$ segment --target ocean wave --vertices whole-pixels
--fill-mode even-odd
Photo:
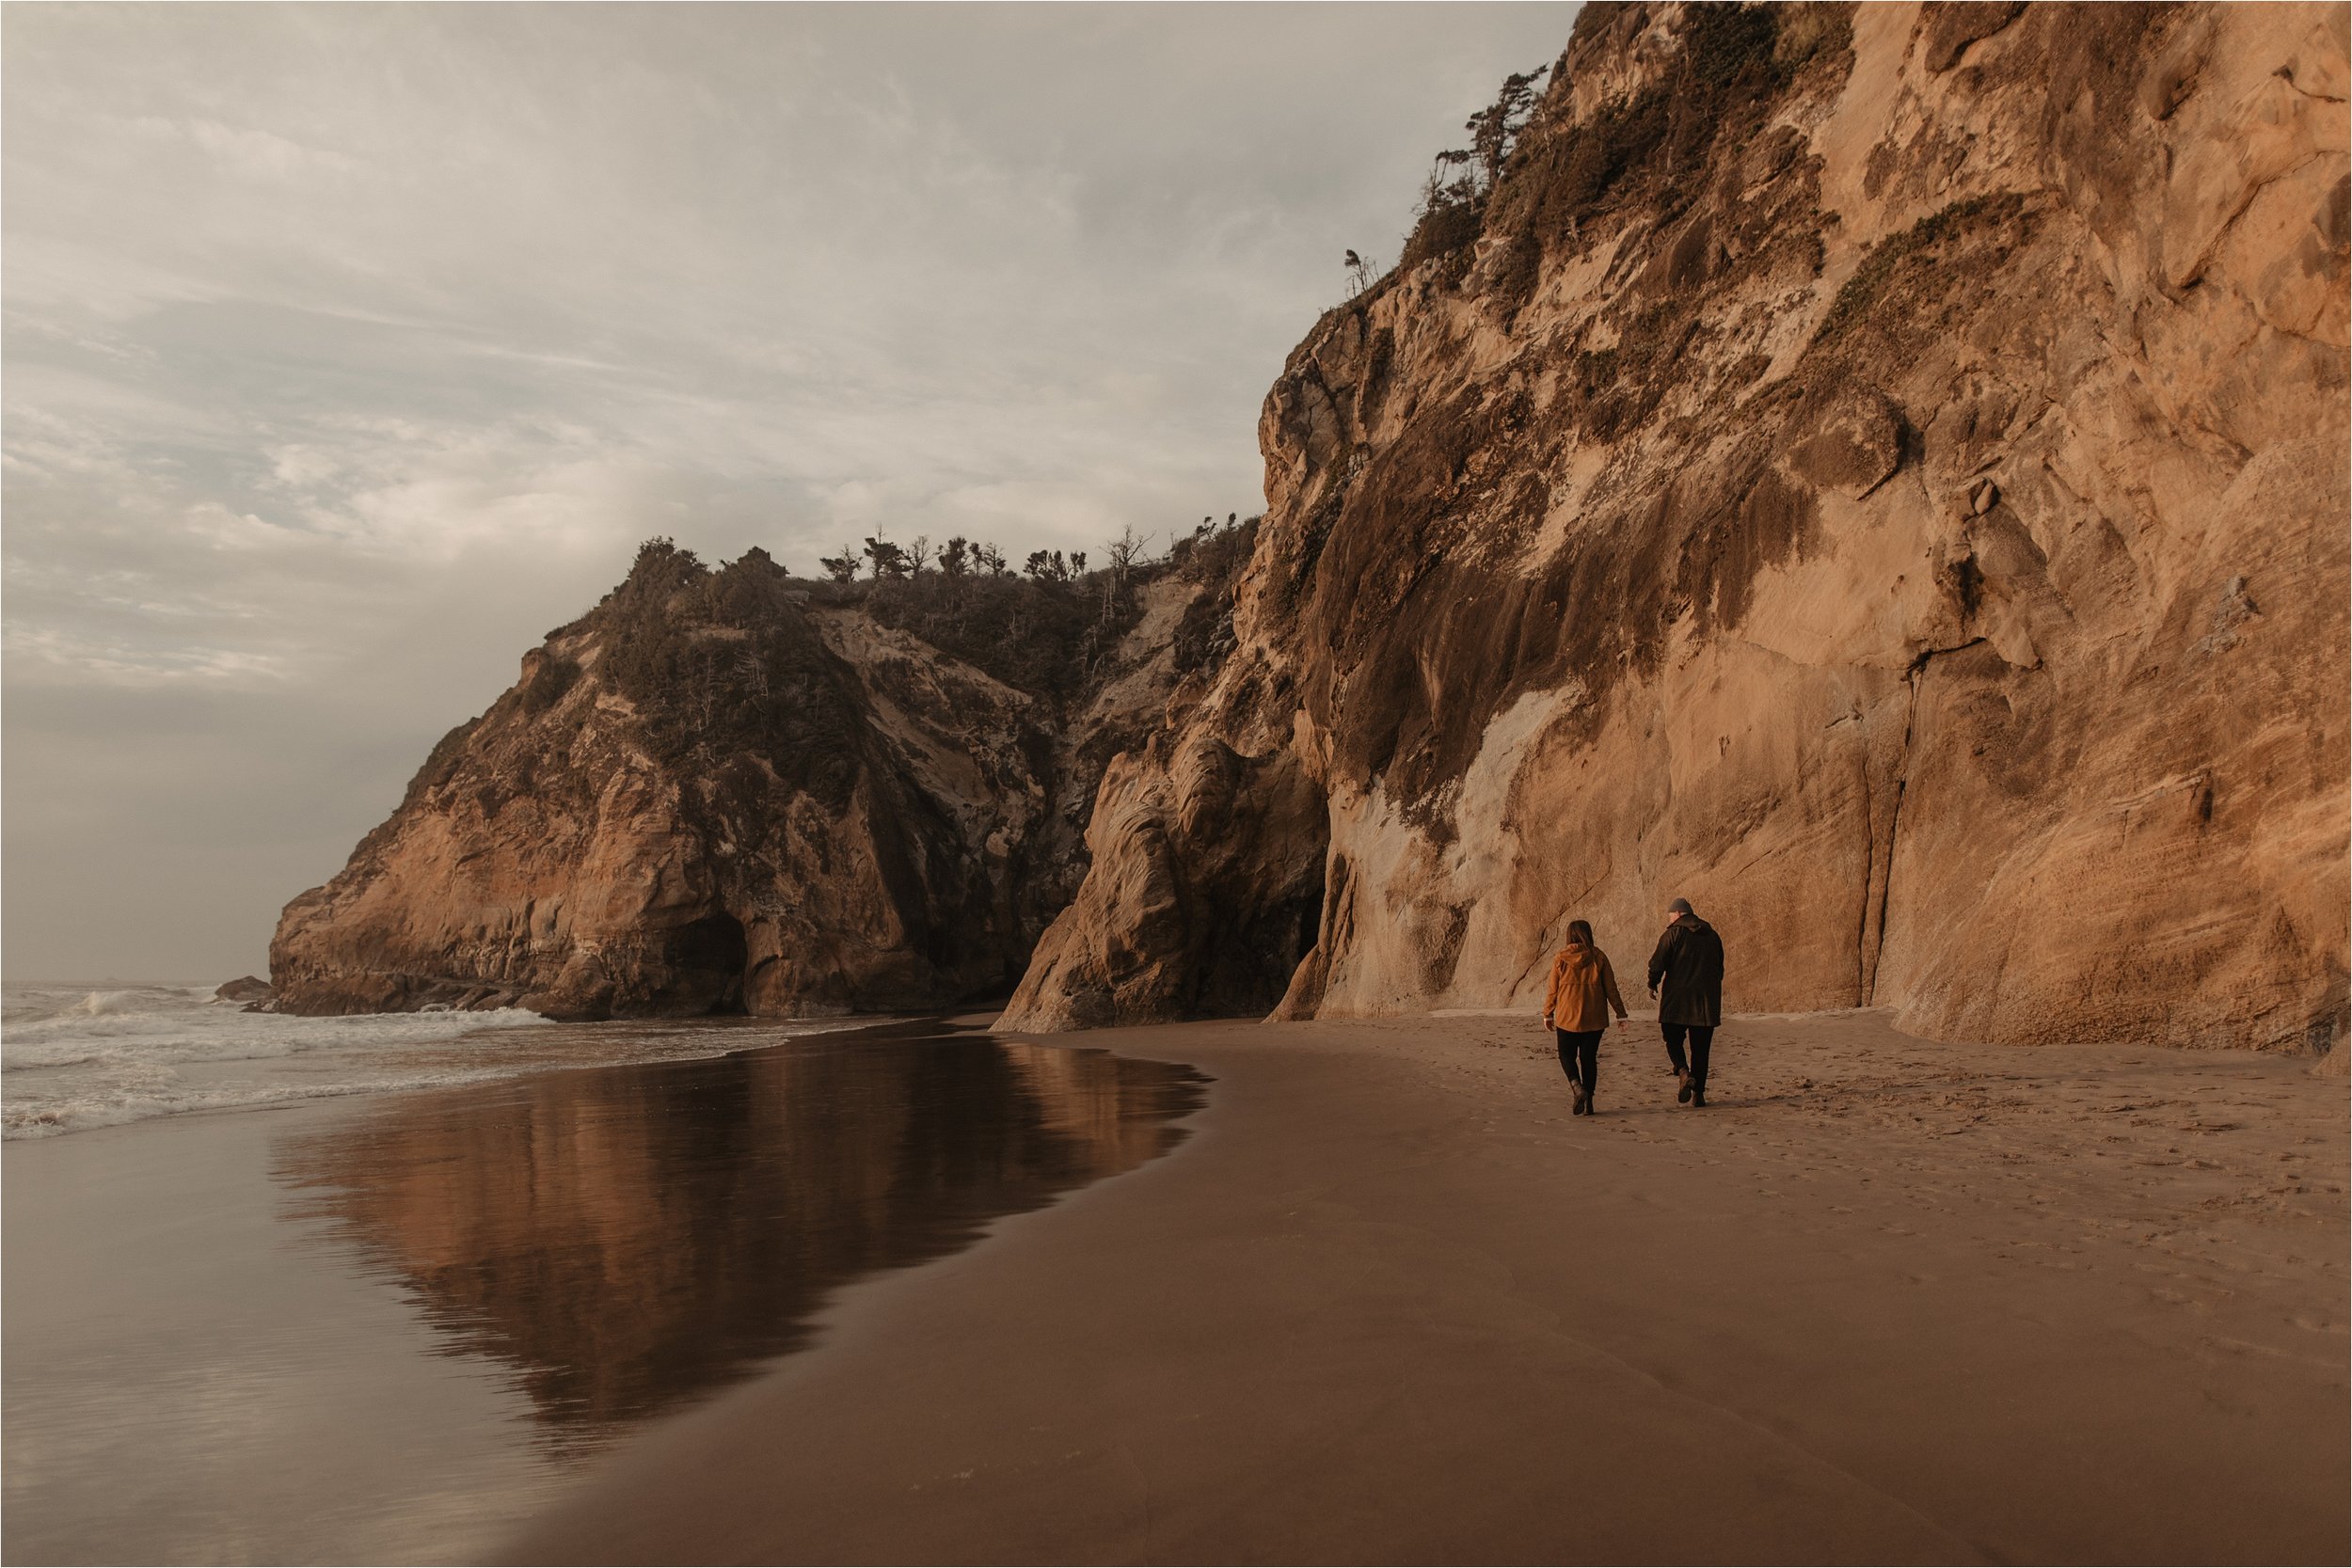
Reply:
[[[211,1006],[232,1011],[238,1005],[215,1001],[212,988],[176,985],[47,985],[9,982],[0,989],[0,1028],[10,1029],[64,1017],[85,1019],[106,1013],[183,1011]]]
[[[307,1101],[471,1084],[562,1068],[721,1054],[778,1037],[864,1027],[871,1019],[787,1022],[682,1020],[564,1025],[520,1009],[476,1012],[441,1011],[314,1018],[250,1012],[202,987],[139,985],[66,987],[10,983],[0,990],[0,1137],[40,1137],[194,1112],[241,1110]]]
[[[0,1136],[9,1139],[48,1136],[194,1112],[241,1110],[355,1095],[461,1085],[513,1075],[506,1069],[486,1067],[483,1069],[389,1074],[381,1078],[301,1085],[254,1084],[198,1088],[168,1082],[138,1086],[119,1084],[85,1085],[83,1092],[0,1102]]]
[[[480,1031],[547,1023],[540,1015],[514,1008],[486,1011],[377,1014],[318,1018],[246,1011],[240,1005],[209,999],[156,1006],[151,991],[88,991],[81,1004],[0,1022],[0,1072],[105,1063],[226,1062],[272,1059],[317,1051],[428,1043],[453,1039]]]

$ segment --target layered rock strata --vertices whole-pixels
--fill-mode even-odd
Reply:
[[[1687,895],[1725,934],[1728,1006],[1759,1011],[1891,1005],[1906,1028],[1943,1037],[2327,1046],[2344,1032],[2346,953],[2346,14],[2342,7],[1915,6],[1735,8],[1589,4],[1518,150],[1475,208],[1425,220],[1398,272],[1322,321],[1290,358],[1261,420],[1269,510],[1237,594],[1235,656],[1104,783],[1086,885],[1047,934],[1002,1025],[1029,1031],[1170,1017],[1203,995],[1259,998],[1289,1018],[1534,1004],[1567,919],[1586,916],[1625,963],[1645,954],[1665,898]],[[1192,908],[1316,911],[1287,987],[1205,945]],[[1252,849],[1230,824],[1297,823]]]

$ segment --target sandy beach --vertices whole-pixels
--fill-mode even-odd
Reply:
[[[2347,1552],[2345,1090],[2305,1060],[2120,1047],[1987,1048],[1914,1041],[1875,1013],[1733,1021],[1719,1039],[1709,1108],[1678,1110],[1651,1028],[1603,1044],[1598,1117],[1574,1119],[1547,1040],[1526,1018],[1474,1015],[1370,1022],[1193,1024],[1091,1035],[1087,1044],[1198,1065],[1217,1081],[1174,1155],[998,1226],[976,1249],[849,1288],[823,1315],[818,1347],[619,1451],[506,1548],[524,1561],[1579,1561],[1749,1560],[2343,1561]]]
[[[2352,1562],[2352,3],[1022,7],[628,4],[586,6],[0,6],[5,359],[7,962],[0,975],[0,1563],[2336,1563]],[[1545,1024],[1608,1022],[1593,1117]],[[1712,1030],[1712,1079],[1680,1104],[1661,1028]]]

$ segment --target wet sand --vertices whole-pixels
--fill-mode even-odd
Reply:
[[[1678,1110],[1651,1029],[1604,1042],[1599,1117],[1574,1119],[1547,1040],[1523,1019],[1474,1016],[1360,1023],[1189,1025],[1088,1036],[1087,1044],[1198,1065],[1219,1080],[1176,1154],[999,1226],[977,1249],[853,1287],[827,1309],[818,1348],[616,1452],[509,1548],[530,1561],[1565,1561],[1753,1560],[2344,1561],[2347,1547],[2345,1083],[2301,1061],[2125,1048],[1998,1049],[1922,1044],[1862,1014],[1736,1022],[1720,1036],[1709,1109]]]
[[[450,1357],[399,1291],[337,1261],[323,1221],[289,1220],[269,1174],[278,1142],[348,1127],[354,1106],[338,1101],[276,1110],[201,1114],[6,1145],[5,1497],[0,1554],[9,1563],[441,1561],[463,1560],[503,1522],[557,1496],[565,1478],[535,1437],[528,1400],[490,1368]]]
[[[808,1341],[810,1317],[844,1282],[968,1246],[993,1220],[1155,1157],[1180,1135],[1168,1123],[1199,1101],[1191,1073],[1090,1051],[1031,1047],[915,1023],[770,1041],[756,1023],[731,1032],[746,1048],[723,1056],[590,1066],[423,1093],[186,1117],[6,1143],[5,1513],[0,1558],[10,1562],[472,1561],[627,1433],[751,1376]]]

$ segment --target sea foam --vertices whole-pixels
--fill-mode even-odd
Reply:
[[[557,1069],[716,1055],[786,1037],[864,1028],[880,1021],[869,1017],[816,1021],[698,1019],[564,1025],[518,1008],[482,1012],[435,1011],[315,1018],[250,1012],[204,987],[156,985],[61,986],[11,983],[0,988],[0,1134],[9,1139],[46,1136],[193,1112],[244,1109],[345,1096],[456,1085]]]
[[[308,1018],[256,1012],[214,997],[210,988],[151,985],[94,988],[10,983],[0,1017],[0,1135],[35,1136],[194,1110],[217,1109],[476,1080],[516,1070],[499,1060],[493,1034],[548,1022],[522,1009]],[[298,1057],[304,1069],[297,1078],[280,1069]],[[481,1037],[483,1047],[452,1049]]]

